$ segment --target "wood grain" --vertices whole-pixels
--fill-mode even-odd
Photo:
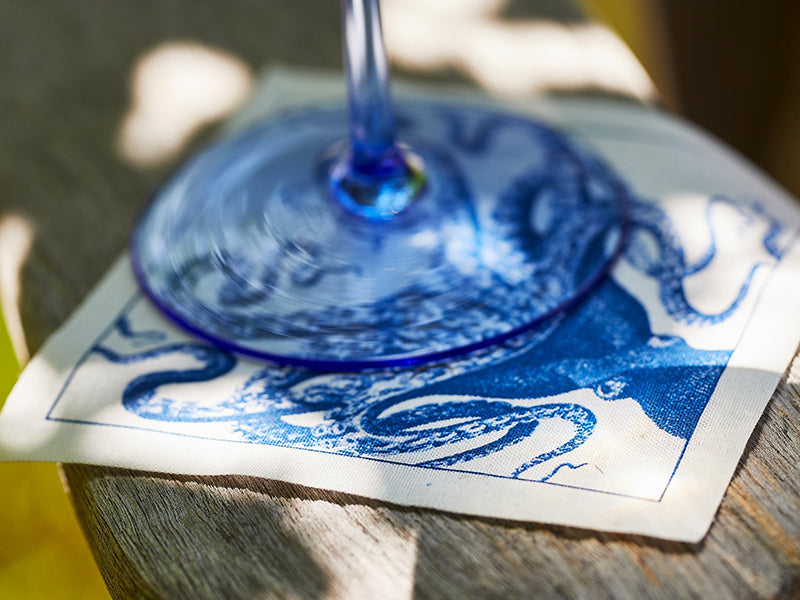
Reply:
[[[148,597],[255,598],[261,597],[336,598],[444,598],[797,598],[800,593],[800,401],[800,358],[784,378],[752,438],[708,536],[701,544],[691,545],[627,536],[468,517],[394,506],[362,498],[257,478],[235,477],[179,477],[73,465],[64,465],[77,511],[114,598]]]
[[[75,508],[113,598],[519,598],[800,598],[800,361],[794,362],[755,430],[708,537],[696,545],[468,517],[414,509],[274,481],[240,477],[181,477],[75,465],[63,466]],[[164,170],[141,170],[126,164],[114,151],[115,140],[129,101],[128,78],[138,58],[160,42],[188,39],[230,52],[255,69],[273,60],[317,67],[338,67],[338,8],[332,0],[273,2],[156,1],[105,3],[77,0],[66,4],[0,1],[0,215],[15,212],[32,222],[37,235],[23,274],[23,322],[32,352],[65,319],[123,249],[134,218]]]

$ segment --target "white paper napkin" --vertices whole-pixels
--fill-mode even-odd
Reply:
[[[632,233],[626,252],[610,277],[578,310],[527,336],[488,351],[428,367],[353,374],[320,373],[257,363],[229,355],[181,332],[159,315],[138,290],[123,256],[86,301],[28,365],[0,415],[0,458],[101,464],[169,473],[254,475],[351,493],[401,504],[507,519],[528,520],[690,541],[700,540],[708,529],[746,442],[800,341],[800,244],[794,243],[800,220],[798,205],[751,167],[695,129],[651,108],[603,100],[537,101],[513,106],[564,129],[607,160],[635,190]],[[338,77],[274,70],[266,74],[252,102],[228,125],[229,132],[286,107],[342,97]],[[399,84],[400,95],[430,95],[434,92]]]

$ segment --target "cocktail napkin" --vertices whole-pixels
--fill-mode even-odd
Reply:
[[[415,368],[352,373],[324,373],[253,362],[208,346],[165,321],[137,288],[126,257],[120,258],[86,301],[28,365],[0,415],[0,458],[99,464],[172,473],[253,475],[346,492],[400,504],[506,519],[527,520],[690,541],[704,537],[749,436],[800,341],[800,246],[795,240],[800,220],[798,205],[748,165],[695,129],[657,110],[628,103],[586,99],[517,103],[510,110],[531,113],[565,130],[612,165],[633,190],[630,235],[624,255],[607,280],[574,311],[521,338],[470,356]],[[271,70],[248,106],[228,124],[228,132],[284,108],[343,97],[338,77]],[[399,96],[432,96],[438,92],[398,85]]]

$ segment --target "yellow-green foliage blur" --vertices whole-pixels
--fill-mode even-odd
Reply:
[[[80,600],[109,599],[108,594],[61,485],[57,468],[54,464],[12,464],[0,463],[0,600],[35,599]],[[0,407],[18,376],[19,369],[0,314]]]

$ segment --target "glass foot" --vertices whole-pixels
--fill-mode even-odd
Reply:
[[[623,244],[627,206],[626,188],[608,167],[557,131],[535,121],[468,104],[412,103],[397,108],[396,135],[401,148],[410,148],[425,177],[412,203],[387,219],[368,219],[342,204],[334,172],[348,133],[345,108],[322,108],[287,114],[218,144],[197,155],[159,189],[132,238],[133,269],[145,292],[174,322],[226,349],[261,358],[320,369],[343,370],[411,364],[456,355],[500,342],[529,329],[573,305],[605,276]]]

